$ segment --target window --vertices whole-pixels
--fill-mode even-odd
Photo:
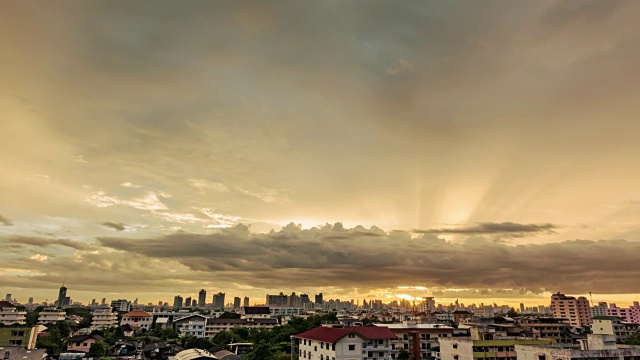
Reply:
[[[458,344],[455,343],[452,345],[454,349],[457,349],[458,348]]]
[[[4,358],[5,360],[9,359],[11,353],[10,351],[5,351],[4,356]]]
[[[350,351],[355,351],[355,344],[352,344],[348,345],[349,352]]]

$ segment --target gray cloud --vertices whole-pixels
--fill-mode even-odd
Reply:
[[[413,232],[424,234],[453,234],[476,235],[506,235],[514,237],[521,237],[527,234],[533,235],[540,233],[553,233],[557,226],[549,223],[543,224],[520,224],[511,222],[493,223],[488,222],[484,223],[477,223],[476,225],[456,228],[438,228],[422,230],[417,229]]]
[[[448,242],[429,233],[414,239],[409,233],[397,231],[387,234],[358,234],[359,230],[349,229],[337,231],[332,228],[317,228],[302,230],[292,225],[268,234],[250,234],[245,226],[240,225],[233,229],[213,234],[178,233],[161,237],[135,240],[124,238],[98,238],[101,246],[129,253],[176,261],[196,271],[213,273],[260,286],[301,286],[311,283],[321,286],[342,286],[393,287],[399,283],[429,286],[479,288],[543,288],[573,292],[626,293],[640,291],[631,279],[640,273],[640,264],[636,261],[640,254],[640,243],[621,240],[607,241],[574,240],[551,244],[530,244],[514,246],[492,242],[480,237],[473,237],[462,243]],[[343,232],[349,236],[335,236]]]
[[[13,224],[9,219],[0,215],[0,224],[2,224],[4,226],[12,226]]]
[[[104,222],[100,225],[113,229],[117,231],[124,231],[126,228],[125,224],[121,223],[109,222]]]
[[[0,243],[7,244],[19,247],[29,246],[33,246],[45,248],[56,246],[66,247],[78,250],[88,250],[94,247],[91,244],[67,239],[49,238],[25,236],[7,236],[5,237],[0,237]]]

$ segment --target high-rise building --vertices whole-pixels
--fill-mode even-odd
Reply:
[[[221,292],[217,293],[219,294],[214,294],[213,299],[213,306],[214,308],[223,309],[225,304],[225,294]]]
[[[206,303],[206,291],[205,289],[201,289],[199,292],[198,297],[198,305],[200,306],[204,306]]]
[[[192,299],[191,307],[193,307],[193,308],[197,307],[198,304],[196,299]]]
[[[12,294],[8,294],[10,293],[6,294],[5,299],[5,301],[11,302],[12,300]]]
[[[59,307],[65,307],[65,300],[67,299],[66,292],[67,294],[67,289],[64,285],[60,287],[59,292],[58,299],[56,305]]]
[[[590,305],[588,299],[582,296],[577,298],[571,296],[567,296],[558,292],[557,294],[553,294],[551,298],[551,307],[553,312],[553,316],[555,317],[568,319],[570,324],[577,327],[589,326],[591,323],[592,314]]]
[[[520,303],[520,311],[518,312],[523,313],[525,312],[525,308],[524,303]]]
[[[234,309],[239,309],[241,306],[241,298],[239,297],[234,297]]]
[[[279,295],[271,295],[267,294],[266,297],[266,305],[269,306],[287,306],[289,305],[288,296],[281,292]]]
[[[111,307],[120,312],[129,312],[132,310],[132,306],[130,302],[125,299],[120,299],[116,300],[112,300],[111,303]]]
[[[29,305],[32,305],[33,303],[33,297],[29,297],[28,302]]]
[[[315,295],[315,303],[317,304],[321,304],[319,305],[323,304],[323,294],[321,293]]]
[[[103,298],[101,301],[101,305],[106,305],[106,298]]]
[[[300,301],[302,306],[304,307],[305,304],[310,303],[310,299],[308,295],[306,294],[301,294],[300,297]]]
[[[249,297],[244,296],[246,297],[244,297],[243,306],[245,307],[249,306]]]
[[[178,295],[174,297],[174,301],[173,308],[175,309],[179,309],[183,307],[183,298],[179,295]]]
[[[185,300],[185,307],[190,307],[192,303],[192,299],[191,297],[187,297]]]

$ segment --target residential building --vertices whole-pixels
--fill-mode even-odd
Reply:
[[[192,303],[192,299],[191,297],[187,297],[184,301],[184,306],[187,307],[191,307]]]
[[[616,337],[617,341],[621,342],[625,342],[629,336],[630,336],[639,330],[640,325],[636,323],[623,322],[621,318],[616,316],[594,316],[592,320],[591,330],[592,334],[601,335],[612,335]]]
[[[272,318],[276,318],[282,316],[298,316],[306,313],[306,309],[305,309],[301,307],[285,307],[271,306],[270,308],[269,306],[271,316]]]
[[[219,292],[218,294],[214,294],[213,299],[213,307],[217,309],[223,309],[225,305],[225,293]]]
[[[86,353],[90,351],[91,345],[97,342],[104,342],[105,340],[104,338],[96,334],[92,335],[79,335],[71,337],[67,340],[68,346],[68,351],[73,352],[82,352]],[[104,354],[105,356],[110,354]]]
[[[249,305],[249,297],[246,297],[245,295],[243,303],[243,307],[248,307]]]
[[[422,301],[418,306],[418,311],[421,312],[427,313],[429,314],[435,311],[435,299],[432,297],[424,297]]]
[[[123,315],[120,324],[122,326],[128,323],[134,330],[138,329],[147,331],[151,329],[153,317],[151,314],[142,310],[134,310]]]
[[[392,346],[391,342],[396,338],[395,334],[387,327],[368,326],[337,328],[333,327],[320,326],[308,331],[295,335],[294,339],[298,346],[298,355],[299,359],[341,360],[352,359],[387,359],[392,358]]]
[[[112,300],[111,303],[111,307],[115,309],[116,311],[121,312],[130,312],[132,308],[131,302],[128,301],[124,299],[120,299],[116,300]]]
[[[591,308],[588,299],[582,296],[577,298],[558,293],[552,295],[551,300],[551,305],[554,317],[562,318],[566,318],[570,325],[577,327],[585,327],[591,325]]]
[[[601,316],[607,316],[607,308],[608,306],[606,302],[599,302],[597,306],[594,306],[590,309],[592,309],[592,317]]]
[[[487,360],[515,360],[517,355],[515,348],[516,345],[549,345],[554,343],[554,340],[548,339],[538,339],[514,337],[500,338],[475,339],[473,337],[448,338],[443,338],[439,339],[440,347],[440,360],[474,360],[478,359]]]
[[[640,358],[640,347],[634,346],[616,345],[615,335],[601,335],[589,334],[585,340],[578,345],[563,344],[559,345],[516,345],[517,360],[620,360],[636,360]]]
[[[205,326],[205,337],[209,338],[214,336],[221,331],[231,331],[234,327],[255,328],[271,329],[278,324],[277,319],[258,319],[258,318],[250,320],[246,319],[234,319],[216,318],[208,317]]]
[[[43,360],[47,358],[46,349],[26,349],[21,346],[0,346],[0,355],[3,360]]]
[[[198,306],[204,306],[206,303],[206,291],[205,289],[201,289],[199,292],[198,297]]]
[[[632,306],[628,308],[620,308],[615,305],[617,304],[610,304],[609,308],[605,311],[607,316],[615,316],[620,317],[623,321],[636,323],[640,324],[640,305],[638,301],[634,301]]]
[[[271,314],[269,306],[258,306],[248,307],[248,306],[243,308],[243,318],[248,320],[259,319],[267,319],[271,318]]]
[[[66,312],[62,309],[52,308],[46,308],[39,312],[38,317],[38,324],[51,324],[55,323],[59,321],[64,321],[66,316]]]
[[[519,317],[514,319],[516,328],[518,328],[521,332],[521,336],[533,338],[539,338],[552,339],[559,343],[574,343],[574,338],[571,325],[564,322],[564,319],[560,318],[544,317]]]
[[[233,306],[234,309],[240,309],[241,305],[241,298],[239,297],[234,297],[234,301]]]
[[[321,293],[315,295],[315,304],[322,305],[323,303],[323,294]]]
[[[117,318],[118,316],[117,312],[114,312],[111,307],[106,307],[102,307],[94,308],[92,312],[92,320],[91,329],[93,330],[109,328],[117,326]]]
[[[187,316],[174,321],[175,326],[176,330],[180,335],[182,337],[189,335],[198,338],[205,338],[205,329],[206,325],[207,317],[199,314],[192,314],[194,315]]]
[[[289,305],[288,296],[283,294],[282,291],[280,294],[276,295],[271,295],[267,294],[266,297],[266,305],[269,306],[281,306],[279,307],[287,306]]]
[[[0,328],[0,346],[20,346],[29,349],[35,349],[39,328],[38,326],[5,326]]]
[[[7,301],[0,301],[0,324],[9,325],[22,325],[26,324],[26,311],[19,311],[16,306],[11,303]]]
[[[445,337],[452,337],[454,333],[454,328],[438,324],[417,324],[416,322],[407,321],[397,324],[374,324],[378,326],[388,327],[397,337],[391,341],[392,349],[392,358],[396,358],[398,353],[403,349],[409,352],[415,360],[429,359],[436,355],[435,350],[439,345],[439,339]]]

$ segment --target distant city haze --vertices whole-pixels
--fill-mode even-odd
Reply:
[[[176,295],[197,300],[201,288],[208,294],[225,293],[227,302],[248,296],[252,305],[263,303],[266,294],[323,293],[326,299],[395,301],[433,296],[440,303],[548,305],[554,292],[627,306],[640,295],[640,120],[640,2],[547,0],[512,3],[465,1],[373,1],[337,2],[208,2],[204,1],[64,2],[4,1],[0,15],[0,293],[21,301],[54,302],[63,283],[70,301],[137,299],[142,303],[172,302]]]

